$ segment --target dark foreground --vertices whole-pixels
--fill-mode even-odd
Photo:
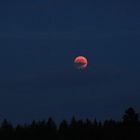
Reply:
[[[50,117],[47,122],[45,121],[36,122],[34,121],[29,125],[23,125],[25,126],[18,125],[14,128],[11,123],[6,120],[4,120],[0,128],[0,140],[10,139],[21,140],[32,140],[30,139],[36,140],[34,139],[43,140],[140,140],[140,126],[139,117],[138,115],[133,108],[129,108],[129,109],[125,111],[124,116],[123,116],[121,121],[107,120],[103,122],[97,122],[96,119],[93,121],[88,120],[84,121],[73,118],[70,123],[67,123],[67,121],[63,120],[59,126],[60,127],[56,127],[55,123]]]

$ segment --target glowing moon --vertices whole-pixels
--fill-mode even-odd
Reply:
[[[76,68],[80,69],[84,69],[87,68],[88,64],[88,61],[86,57],[82,56],[79,56],[75,58],[74,61],[74,65],[75,63]]]

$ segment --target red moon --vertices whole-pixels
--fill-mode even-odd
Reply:
[[[76,68],[81,69],[85,69],[88,65],[88,61],[86,57],[82,56],[79,56],[75,58],[74,61]]]

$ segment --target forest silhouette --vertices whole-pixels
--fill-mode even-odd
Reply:
[[[92,120],[86,119],[85,121],[81,120],[76,120],[73,116],[70,123],[69,123],[65,120],[62,121],[59,125],[59,126],[56,125],[52,118],[50,118],[46,121],[37,121],[39,122],[34,121],[30,124],[13,126],[10,122],[5,119],[2,123],[0,129],[0,139],[5,140],[5,139],[22,140],[34,139],[37,140],[105,140],[140,140],[140,125],[139,116],[137,112],[131,107],[124,112],[124,114],[119,122],[112,119],[103,121],[104,122],[98,122],[96,119]]]

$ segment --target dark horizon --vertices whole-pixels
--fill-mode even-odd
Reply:
[[[123,139],[131,140],[135,140],[140,138],[139,130],[140,126],[139,115],[132,107],[129,107],[124,113],[120,121],[116,121],[112,119],[106,120],[101,122],[96,120],[97,119],[91,120],[88,119],[84,120],[77,120],[74,116],[69,123],[67,120],[62,120],[60,124],[56,125],[55,121],[51,118],[47,120],[43,120],[39,121],[33,120],[32,123],[28,124],[27,123],[23,125],[19,124],[15,126],[13,126],[11,122],[7,121],[6,119],[1,123],[0,128],[0,138],[5,139],[19,139],[23,140],[34,139],[39,139],[60,140],[94,140],[92,139],[99,140],[103,139],[114,140],[125,140]]]

